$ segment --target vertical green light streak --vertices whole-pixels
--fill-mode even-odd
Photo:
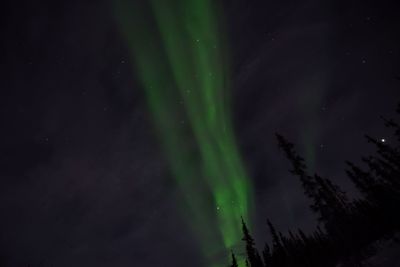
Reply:
[[[146,92],[148,103],[169,161],[171,169],[184,198],[184,214],[195,235],[208,266],[220,266],[215,260],[216,255],[239,244],[241,239],[241,216],[248,222],[252,202],[250,198],[251,187],[236,145],[229,109],[230,105],[228,90],[229,74],[227,70],[226,49],[223,36],[217,26],[215,8],[209,0],[182,0],[164,1],[152,0],[141,3],[137,1],[119,0],[117,4],[117,15],[123,32],[126,37],[135,62],[136,70]]]

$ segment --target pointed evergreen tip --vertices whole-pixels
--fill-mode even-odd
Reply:
[[[247,228],[247,225],[243,217],[241,215],[241,218],[242,226]]]
[[[280,134],[276,133],[275,135],[277,139],[279,144],[285,143],[286,139]]]
[[[272,222],[268,219],[267,220],[267,224],[269,227],[273,227],[273,226]]]

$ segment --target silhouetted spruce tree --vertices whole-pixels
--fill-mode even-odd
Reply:
[[[272,265],[271,259],[272,259],[271,251],[269,245],[266,243],[265,242],[264,248],[262,252],[264,263],[265,266],[267,267],[271,267]]]
[[[340,187],[334,184],[328,179],[323,178],[316,174],[315,173],[314,178],[317,184],[319,200],[321,210],[320,210],[322,221],[324,222],[325,228],[329,233],[337,239],[340,240],[346,239],[347,236],[352,235],[352,230],[347,227],[349,223],[350,219],[350,208],[351,206],[344,192],[340,188]]]
[[[347,175],[349,176],[351,180],[357,188],[363,195],[367,201],[374,202],[375,202],[376,196],[374,196],[374,189],[377,185],[377,182],[370,172],[365,171],[351,162],[347,161],[346,162],[347,166],[350,168],[346,170]]]
[[[282,135],[276,134],[278,140],[278,144],[280,148],[284,151],[287,157],[291,163],[293,168],[290,172],[295,175],[299,176],[301,182],[306,196],[312,199],[317,198],[316,193],[316,184],[313,178],[307,175],[307,170],[306,166],[304,162],[304,158],[298,155],[294,149],[294,145],[285,139]],[[316,208],[312,207],[313,211]]]
[[[376,180],[371,174],[372,173],[363,170],[350,162],[346,162],[349,169],[345,171],[354,184],[364,197],[364,199],[355,199],[352,204],[351,220],[349,228],[353,228],[353,234],[359,237],[352,240],[353,246],[362,246],[372,242],[382,236],[382,230],[379,222],[382,218],[382,211],[379,206],[377,199],[379,198],[377,194],[380,190]],[[358,244],[353,244],[357,241]]]
[[[267,223],[272,239],[272,252],[271,265],[275,267],[285,266],[286,258],[286,253],[279,234],[276,230],[272,223],[268,220],[267,219]]]
[[[230,266],[231,267],[238,267],[237,261],[234,253],[232,251],[231,253],[232,262]]]
[[[274,251],[276,250],[283,249],[283,245],[282,244],[279,236],[275,228],[271,222],[269,221],[271,220],[267,220],[267,224],[269,228],[271,234],[272,240],[272,247]]]
[[[243,239],[246,243],[246,251],[247,257],[250,267],[264,267],[264,265],[260,256],[256,248],[255,249],[255,244],[254,240],[251,236],[245,223],[242,218],[242,227],[243,235],[244,235]]]
[[[303,158],[297,154],[297,153],[294,149],[294,145],[288,141],[281,135],[277,134],[278,143],[279,147],[283,150],[286,156],[289,160],[292,166],[291,173],[299,177],[303,187],[306,196],[312,200],[311,208],[318,216],[318,220],[322,222],[328,232],[337,237],[342,237],[347,231],[342,230],[344,222],[347,220],[347,214],[349,213],[350,205],[345,193],[338,186],[333,184],[329,179],[325,179],[316,174],[313,176],[307,175],[307,168]]]
[[[385,139],[378,140],[367,135],[366,136],[367,141],[376,147],[376,152],[374,155],[362,158],[363,162],[367,165],[367,171],[350,162],[347,162],[349,169],[346,171],[348,175],[365,198],[364,202],[361,200],[355,203],[359,208],[358,210],[359,216],[365,219],[364,227],[370,228],[369,240],[364,240],[367,242],[380,236],[400,230],[400,214],[397,210],[400,204],[400,127],[393,119],[388,119],[382,118],[386,126],[394,130],[394,138],[392,143]],[[397,113],[400,113],[400,104],[397,108]]]

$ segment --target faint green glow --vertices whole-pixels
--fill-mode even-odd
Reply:
[[[250,190],[251,186],[236,145],[230,113],[229,78],[226,41],[218,19],[217,9],[210,0],[184,0],[162,1],[157,0],[141,1],[117,0],[117,17],[123,33],[126,38],[135,63],[137,76],[141,79],[153,117],[173,173],[183,197],[181,205],[184,216],[199,242],[199,249],[203,252],[206,266],[225,266],[230,253],[222,262],[216,262],[217,255],[241,243],[241,215],[249,223],[252,203]]]
[[[318,150],[322,149],[319,143],[321,133],[320,124],[321,114],[324,110],[321,104],[324,98],[327,86],[326,82],[330,79],[325,72],[321,71],[316,75],[315,73],[314,76],[311,80],[304,80],[299,83],[302,87],[306,87],[308,89],[298,88],[304,92],[298,100],[299,108],[303,114],[304,118],[300,133],[300,141],[302,144],[304,151],[304,156],[311,174],[316,171],[317,159]]]

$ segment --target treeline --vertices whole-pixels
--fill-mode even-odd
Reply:
[[[330,180],[317,174],[309,175],[304,159],[294,150],[294,145],[280,135],[276,135],[279,146],[291,163],[291,173],[300,179],[305,195],[312,200],[311,209],[317,215],[319,223],[323,229],[319,227],[311,234],[306,234],[300,229],[294,232],[290,231],[285,235],[278,231],[270,221],[267,222],[272,238],[272,244],[266,244],[261,254],[255,247],[255,243],[243,221],[243,228],[244,240],[246,244],[247,266],[252,267],[335,267],[339,262],[344,266],[362,266],[362,260],[373,253],[375,241],[391,237],[400,230],[400,125],[391,119],[381,118],[386,126],[392,129],[395,137],[390,144],[384,139],[379,140],[365,135],[366,141],[376,147],[376,151],[374,155],[363,157],[362,161],[366,164],[363,168],[351,162],[347,162],[346,174],[360,192],[362,197],[350,201],[344,191]],[[238,267],[235,256],[232,252],[232,262],[231,267]],[[396,112],[400,115],[400,103]]]

